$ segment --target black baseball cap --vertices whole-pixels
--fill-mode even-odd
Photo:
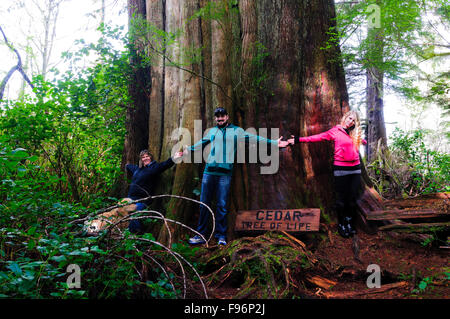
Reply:
[[[219,107],[217,107],[214,112],[214,116],[223,115],[228,115],[228,113],[225,108]]]

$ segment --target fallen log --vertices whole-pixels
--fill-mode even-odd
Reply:
[[[321,293],[327,298],[348,298],[366,295],[381,293],[388,291],[388,290],[408,287],[409,283],[406,281],[402,281],[400,282],[383,285],[379,288],[369,288],[365,290],[361,291],[344,291],[326,292]]]
[[[432,209],[410,210],[403,210],[393,209],[391,210],[377,210],[372,212],[367,216],[367,220],[383,220],[402,219],[425,218],[430,218],[446,216],[450,216],[450,214],[436,212],[436,211]]]
[[[438,211],[445,212],[445,206],[449,205],[448,203],[450,199],[450,195],[447,193],[437,193],[433,194],[427,194],[412,198],[387,200],[383,202],[387,209],[408,209],[408,208],[412,209],[420,207],[425,207],[434,209]]]
[[[387,225],[379,227],[379,230],[385,231],[389,231],[412,232],[426,232],[440,230],[445,230],[450,228],[450,222],[444,222],[442,223],[423,223],[413,224],[409,223],[401,224],[395,224]]]
[[[363,213],[364,217],[366,217],[371,214],[372,211],[377,210],[382,210],[385,208],[381,196],[377,193],[375,189],[368,187],[366,187],[363,193],[360,197],[357,202],[357,204],[361,212]]]

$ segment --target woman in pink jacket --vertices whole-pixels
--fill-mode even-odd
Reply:
[[[353,236],[356,232],[354,225],[354,220],[356,215],[357,201],[361,185],[361,171],[359,155],[359,148],[361,143],[366,144],[365,140],[361,139],[361,132],[359,116],[357,112],[352,110],[348,112],[342,117],[340,125],[337,125],[325,132],[319,134],[306,137],[293,136],[288,140],[291,145],[306,142],[334,141],[334,161],[333,166],[336,195],[336,209],[338,217],[338,233],[345,238]]]

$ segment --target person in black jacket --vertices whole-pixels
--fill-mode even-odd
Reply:
[[[152,196],[159,179],[160,174],[174,165],[174,159],[182,157],[183,153],[181,152],[176,153],[173,158],[171,156],[168,160],[159,163],[153,160],[153,155],[147,150],[141,150],[139,157],[139,165],[131,164],[126,164],[126,170],[132,174],[132,178],[128,193],[128,197],[133,200],[137,200]],[[142,231],[142,225],[139,220],[131,220],[129,224],[129,230],[133,233],[137,233]],[[144,210],[150,203],[152,199],[148,199],[142,202],[136,203],[137,210]]]

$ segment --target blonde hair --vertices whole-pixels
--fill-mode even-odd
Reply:
[[[356,150],[358,151],[361,144],[362,138],[362,130],[360,124],[360,117],[358,112],[354,110],[351,110],[346,113],[345,113],[341,119],[341,120],[340,124],[343,125],[348,117],[352,115],[354,116],[355,122],[354,128],[349,132],[350,137],[351,137]]]

